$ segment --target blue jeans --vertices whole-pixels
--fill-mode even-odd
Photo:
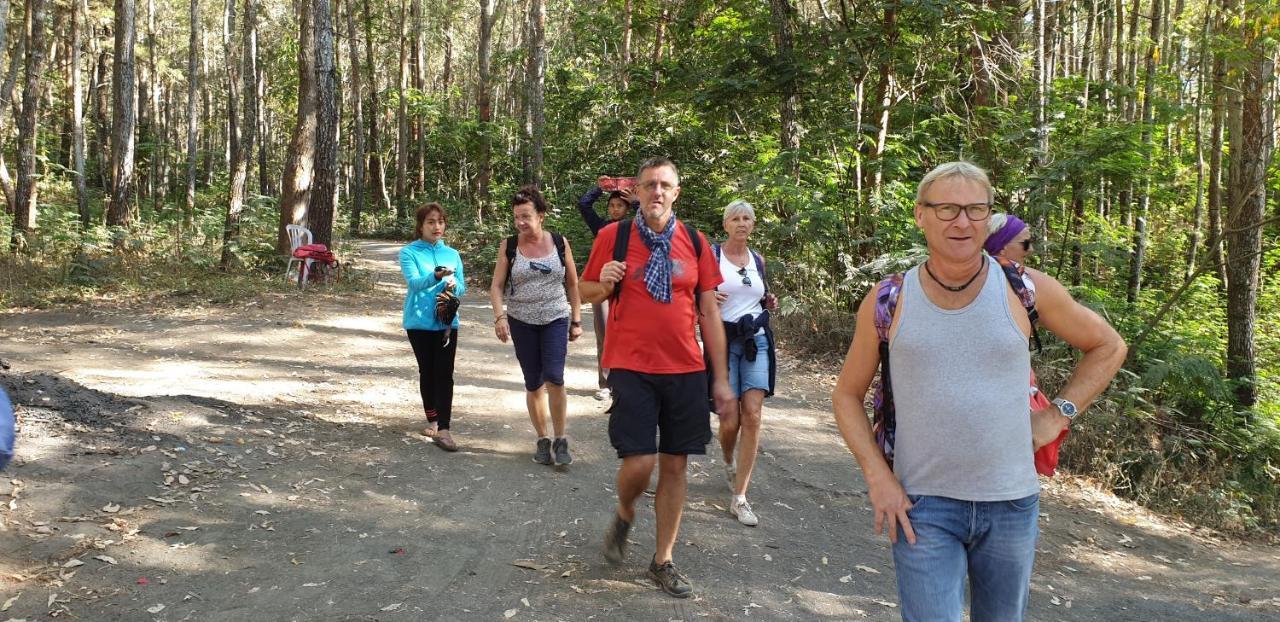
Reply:
[[[909,495],[913,506],[908,515],[917,540],[915,545],[908,544],[900,527],[897,543],[892,546],[902,615],[904,622],[962,621],[966,575],[970,585],[971,622],[1019,621],[1023,619],[1028,602],[1030,581],[1038,532],[1038,493],[1018,500],[990,502],[963,501],[944,497]]]
[[[735,396],[740,398],[747,390],[756,389],[762,390],[767,394],[769,390],[769,367],[768,344],[767,336],[763,333],[755,336],[754,340],[757,347],[757,354],[754,361],[746,360],[745,347],[742,341],[736,340],[730,342],[727,353],[728,373],[731,388]]]

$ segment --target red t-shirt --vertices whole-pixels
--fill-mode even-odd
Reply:
[[[697,259],[685,225],[677,221],[672,242],[672,301],[666,304],[655,301],[646,288],[643,275],[650,253],[633,223],[627,249],[625,276],[620,284],[623,289],[617,304],[610,307],[602,363],[602,367],[654,374],[689,373],[705,369],[702,353],[695,337],[696,322],[695,291],[710,291],[723,281],[708,241],[699,231],[702,247],[701,259]],[[599,230],[581,278],[587,281],[599,281],[603,265],[613,260],[617,223],[612,223]]]

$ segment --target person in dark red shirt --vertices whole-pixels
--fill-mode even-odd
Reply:
[[[682,599],[692,595],[692,585],[673,566],[672,557],[686,494],[688,454],[703,455],[711,437],[710,420],[706,409],[707,371],[695,332],[698,325],[711,362],[712,394],[718,411],[725,411],[734,398],[727,379],[726,342],[714,289],[723,281],[705,236],[677,221],[672,207],[680,192],[677,166],[666,158],[653,158],[640,165],[636,193],[641,208],[634,220],[606,225],[597,236],[579,286],[582,299],[594,303],[612,298],[602,364],[611,371],[608,379],[614,398],[609,424],[610,440],[622,462],[617,477],[618,506],[605,538],[604,557],[617,564],[625,555],[628,533],[635,517],[635,502],[646,487],[656,464],[659,472],[655,504],[657,545],[648,573],[666,593]],[[613,259],[620,226],[629,228],[624,262]]]

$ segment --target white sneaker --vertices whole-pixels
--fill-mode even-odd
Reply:
[[[730,512],[735,515],[738,521],[745,526],[757,526],[759,521],[748,501],[744,500],[740,502],[731,501],[730,508]]]
[[[601,388],[594,394],[594,398],[598,401],[607,401],[612,399],[612,395],[610,389],[606,388]]]
[[[726,478],[727,484],[731,494],[736,494],[736,466],[732,463],[726,462],[724,466],[725,468]]]

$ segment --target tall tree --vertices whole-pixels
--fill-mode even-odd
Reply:
[[[182,220],[185,226],[193,221],[195,212],[198,145],[197,138],[199,120],[197,112],[197,99],[200,79],[197,61],[200,27],[199,0],[189,0],[189,15],[190,27],[188,47],[187,77],[188,81],[186,114],[187,120],[187,170],[185,204],[185,209]]]
[[[545,34],[546,7],[545,0],[530,0],[527,21],[527,40],[525,114],[523,126],[526,147],[523,160],[523,176],[525,183],[540,184],[543,164],[543,147],[545,123],[545,111],[544,92],[546,57]]]
[[[226,0],[224,8],[223,41],[227,86],[226,111],[229,159],[229,178],[228,198],[225,215],[221,259],[220,265],[225,269],[231,267],[237,260],[235,253],[239,245],[240,225],[243,209],[248,172],[248,153],[242,141],[243,128],[239,118],[242,106],[240,102],[242,71],[248,41],[242,41],[240,47],[235,46],[235,0]]]
[[[409,46],[410,42],[407,29],[409,21],[407,0],[400,0],[400,17],[398,22],[399,40],[399,79],[397,97],[397,121],[395,203],[397,217],[403,221],[407,213],[407,170],[410,146],[410,130],[407,115],[407,94],[409,87]]]
[[[297,115],[286,155],[283,171],[280,205],[280,217],[277,234],[277,248],[282,254],[289,251],[290,243],[286,228],[289,225],[306,225],[308,218],[308,208],[313,181],[315,149],[316,118],[314,18],[312,0],[296,0],[299,18],[299,30]]]
[[[135,0],[115,0],[114,30],[115,34],[112,79],[112,113],[111,156],[112,172],[111,195],[106,221],[109,226],[128,226],[131,219],[131,204],[135,151],[135,81],[136,9]]]
[[[19,249],[25,248],[27,235],[35,229],[37,210],[36,200],[35,155],[37,127],[46,49],[46,11],[45,0],[26,0],[24,24],[25,36],[28,42],[24,67],[24,84],[21,113],[18,119],[18,162],[12,247]]]
[[[316,61],[316,87],[317,117],[315,169],[315,182],[312,190],[309,223],[316,242],[332,247],[336,202],[338,162],[337,157],[337,141],[338,121],[335,47],[331,0],[315,0],[314,6]]]
[[[258,48],[257,35],[258,31],[257,0],[244,0],[244,18],[242,22],[243,62],[242,76],[243,82],[243,119],[241,133],[242,148],[245,153],[246,170],[252,168],[256,142],[258,141],[257,131],[259,122],[259,103],[258,60]],[[246,194],[248,181],[246,176]]]
[[[361,229],[361,222],[365,199],[365,181],[366,155],[363,107],[363,99],[358,42],[354,20],[354,0],[350,0],[344,5],[348,38],[349,64],[350,69],[347,74],[351,82],[352,129],[355,151],[353,158],[352,175],[351,234],[358,235]]]
[[[1161,0],[1153,0],[1151,8],[1150,35],[1146,57],[1142,112],[1142,143],[1150,159],[1153,129],[1153,99],[1155,91],[1155,76],[1158,54],[1163,13]],[[1129,279],[1127,291],[1127,298],[1130,303],[1135,302],[1141,290],[1147,240],[1147,220],[1150,208],[1152,175],[1151,166],[1147,165],[1143,173],[1143,189],[1134,223]]]
[[[491,161],[491,132],[489,125],[492,119],[491,92],[491,46],[497,0],[480,0],[481,8],[477,56],[478,60],[477,103],[477,120],[481,127],[478,168],[475,197],[478,206],[477,219],[482,220],[488,207],[489,187],[492,174]]]
[[[796,78],[797,70],[793,47],[793,9],[790,0],[770,0],[771,12],[774,24],[774,36],[775,48],[778,61],[777,65],[783,73],[781,80],[781,98],[779,106],[780,132],[780,148],[786,151],[794,151],[800,148],[798,127],[796,116],[798,99]]]
[[[1240,114],[1240,133],[1232,136],[1232,148],[1236,153],[1230,193],[1227,239],[1228,307],[1227,377],[1236,382],[1236,399],[1240,405],[1251,408],[1257,401],[1257,356],[1255,340],[1263,223],[1266,205],[1267,171],[1272,157],[1274,124],[1272,90],[1276,79],[1274,60],[1255,26],[1263,22],[1261,16],[1247,12],[1241,34],[1246,44],[1242,72],[1242,98]]]
[[[369,180],[373,193],[373,203],[387,213],[391,210],[390,199],[386,185],[383,151],[379,126],[379,118],[382,113],[376,69],[376,60],[374,54],[373,19],[369,0],[363,0],[363,12],[365,32],[366,60],[370,96],[369,117],[369,162],[368,166]]]
[[[87,228],[90,223],[90,217],[85,176],[85,137],[83,121],[83,98],[81,68],[82,44],[81,37],[83,16],[81,10],[82,5],[81,0],[70,0],[70,41],[69,54],[71,78],[70,83],[73,153],[73,170],[78,212],[82,226]]]

